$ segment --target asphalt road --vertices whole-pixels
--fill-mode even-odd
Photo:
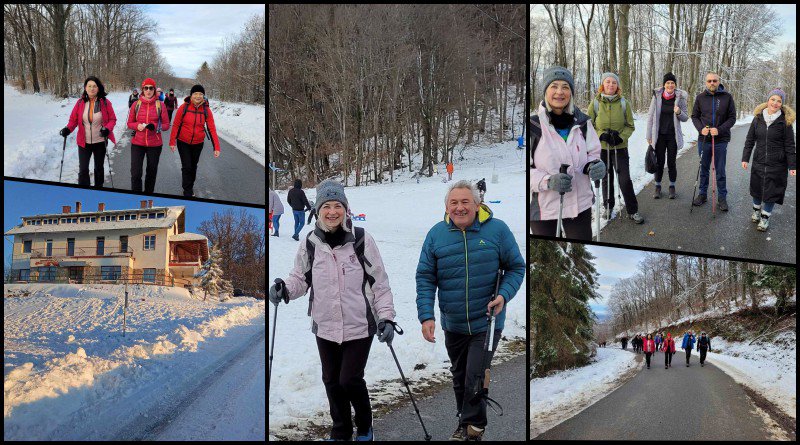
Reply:
[[[265,205],[265,168],[220,137],[220,158],[214,158],[211,141],[205,140],[198,167],[194,189],[195,197]],[[171,130],[162,133],[163,146],[158,168],[155,192],[175,195],[182,197],[182,188],[181,163],[178,151],[172,152],[168,145]],[[109,145],[114,187],[129,190],[131,189],[130,168],[130,137],[121,140],[118,146]],[[106,179],[104,186],[111,187],[110,181]],[[146,159],[142,169],[146,171]],[[143,184],[145,175],[143,172],[142,178]]]
[[[645,218],[645,224],[637,225],[627,218],[618,217],[608,223],[600,235],[600,241],[626,245],[684,251],[688,253],[709,254],[768,261],[796,264],[796,177],[789,176],[789,183],[783,206],[777,204],[770,219],[770,227],[767,232],[759,232],[750,220],[752,212],[752,199],[749,193],[750,169],[746,171],[741,168],[741,158],[749,125],[734,127],[726,159],[728,213],[717,210],[716,217],[712,216],[710,189],[708,202],[690,212],[692,195],[699,162],[696,146],[691,148],[677,159],[676,200],[666,199],[669,183],[666,166],[662,183],[662,198],[658,200],[652,198],[655,186],[652,180],[637,196],[640,214]]]
[[[578,414],[535,438],[537,440],[684,440],[769,440],[770,436],[764,422],[742,388],[726,374],[707,361],[704,367],[700,367],[697,351],[693,351],[690,368],[685,366],[685,352],[679,348],[672,360],[672,368],[664,369],[664,354],[659,352],[654,355],[651,369],[647,369],[643,360],[641,371],[629,381],[610,394]]]
[[[504,408],[503,417],[497,416],[490,408],[488,412],[488,423],[483,441],[525,441],[527,436],[526,404],[527,366],[526,356],[522,355],[492,367],[490,390],[490,396]],[[447,386],[436,394],[423,400],[416,401],[426,427],[433,441],[448,440],[457,425],[455,396],[451,386]],[[412,405],[409,401],[401,407],[373,421],[376,440],[383,441],[424,441],[423,431]]]

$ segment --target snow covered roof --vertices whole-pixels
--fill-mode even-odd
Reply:
[[[169,241],[176,241],[174,242],[181,241],[207,241],[207,239],[204,235],[187,232],[183,233],[169,236]]]
[[[172,206],[168,207],[158,207],[122,210],[113,210],[75,213],[56,213],[22,217],[23,220],[40,219],[56,219],[56,224],[19,225],[5,232],[5,235],[13,235],[35,233],[49,233],[95,231],[121,230],[128,229],[169,228],[174,224],[185,210],[185,206]],[[62,218],[86,218],[94,217],[96,221],[90,222],[61,223]],[[164,213],[163,218],[154,217],[140,218],[140,214],[153,214]],[[137,219],[129,220],[119,220],[120,216],[136,214]],[[102,216],[115,216],[116,221],[101,221]]]

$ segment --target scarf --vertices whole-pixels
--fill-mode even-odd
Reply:
[[[677,90],[673,90],[673,93],[669,95],[665,89],[662,93],[662,98],[666,100],[670,100],[674,98],[676,93],[674,92]]]
[[[762,116],[763,116],[767,126],[768,128],[782,113],[780,109],[775,113],[770,115],[768,112],[768,107],[762,111]]]

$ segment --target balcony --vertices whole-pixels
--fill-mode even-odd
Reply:
[[[98,254],[98,250],[96,245],[90,245],[76,246],[71,249],[65,247],[42,248],[32,249],[30,253],[22,253],[22,255],[30,255],[30,259],[49,259],[47,258],[58,259],[88,257],[133,257],[133,250],[128,246],[123,246],[119,243],[106,243],[102,250],[102,254]]]

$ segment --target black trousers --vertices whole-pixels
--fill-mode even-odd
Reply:
[[[372,415],[369,395],[364,377],[364,373],[373,339],[373,335],[366,338],[344,342],[340,344],[316,337],[318,349],[322,366],[322,379],[325,387],[330,409],[330,413],[333,423],[330,439],[352,440],[353,428],[353,422],[351,416],[351,404],[355,412],[355,422],[358,434],[366,434],[372,425]]]
[[[706,348],[701,347],[698,349],[700,356],[700,363],[703,364],[705,360],[707,352],[708,349]]]
[[[131,190],[141,192],[142,190],[142,170],[145,156],[147,160],[146,173],[144,185],[144,191],[147,193],[153,193],[155,185],[158,167],[162,146],[154,147],[146,147],[133,144],[131,146]]]
[[[654,177],[655,181],[659,183],[662,181],[665,161],[667,162],[668,174],[670,182],[675,182],[677,177],[676,158],[678,149],[674,133],[669,134],[659,134],[655,149],[657,160],[657,170]]]
[[[686,352],[686,364],[689,364],[690,362],[691,353],[692,349],[691,348],[687,348],[685,352]]]
[[[580,240],[591,240],[592,235],[591,220],[591,216],[592,206],[577,215],[575,218],[563,218],[562,222],[564,228],[565,238]],[[530,221],[530,226],[532,234],[540,236],[548,236],[553,237],[556,235],[557,219],[552,220],[548,220]]]
[[[90,186],[89,163],[92,156],[94,156],[94,175],[95,187],[101,187],[104,182],[104,164],[106,152],[105,142],[90,144],[85,144],[85,148],[78,146],[79,165],[78,185]]]
[[[483,429],[487,424],[487,405],[485,399],[480,399],[474,404],[471,399],[477,387],[482,387],[483,377],[484,345],[488,331],[472,335],[461,334],[445,331],[445,345],[452,365],[450,369],[453,377],[453,386],[461,425],[472,425]],[[495,329],[492,351],[486,354],[486,359],[490,363],[500,339],[501,331]]]
[[[646,362],[648,367],[652,366],[651,365],[651,357],[653,353],[651,352],[645,352],[646,358]]]
[[[601,158],[606,165],[608,173],[604,179],[601,185],[603,193],[604,206],[608,205],[612,209],[615,204],[615,194],[614,179],[615,171],[618,176],[619,184],[628,214],[634,214],[638,212],[638,202],[635,195],[630,175],[628,148],[619,148],[612,150],[601,150]]]
[[[671,365],[672,357],[674,354],[674,352],[665,352],[665,366],[667,365]]]
[[[180,157],[182,166],[181,170],[182,174],[182,180],[183,196],[194,197],[193,187],[196,177],[197,167],[203,147],[203,142],[191,145],[179,140],[177,142],[177,147]]]
[[[170,122],[172,122],[172,117],[174,110],[167,109],[169,110],[167,110],[168,114],[168,117]]]

